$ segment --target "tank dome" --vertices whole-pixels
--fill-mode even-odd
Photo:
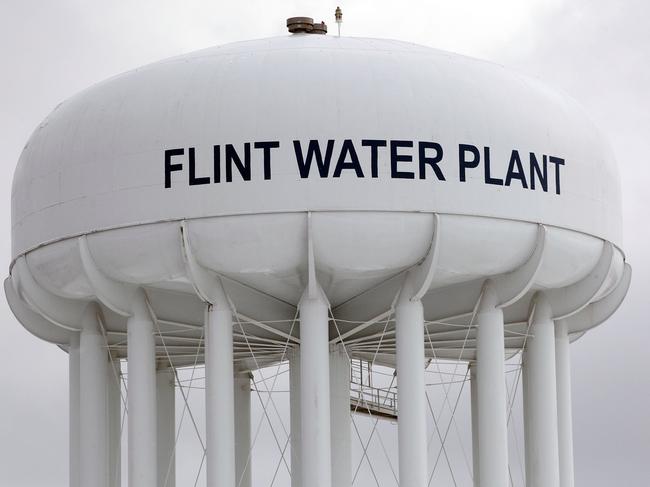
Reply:
[[[600,134],[572,100],[501,66],[413,44],[387,40],[308,35],[295,35],[214,47],[149,65],[104,81],[62,103],[35,131],[23,152],[15,175],[12,196],[13,259],[42,244],[97,231],[147,223],[201,217],[303,211],[376,211],[425,212],[492,217],[540,223],[578,231],[621,244],[619,178],[613,157]]]

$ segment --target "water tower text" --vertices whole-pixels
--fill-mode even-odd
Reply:
[[[437,142],[425,141],[372,139],[314,140],[296,140],[289,142],[290,164],[294,165],[297,179],[342,177],[426,180],[444,182],[454,178],[463,183],[470,181],[497,186],[512,187],[561,194],[561,177],[565,159],[556,156],[512,149],[498,154],[489,147],[461,143],[451,149],[450,154]],[[240,144],[221,144],[212,146],[208,151],[200,151],[195,147],[168,149],[164,151],[164,187],[171,188],[180,185],[196,186],[227,183],[235,181],[272,180],[274,172],[274,162],[283,166],[282,174],[286,173],[287,153],[281,151],[281,141],[259,141]]]

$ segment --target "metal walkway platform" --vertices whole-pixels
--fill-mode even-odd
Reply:
[[[352,360],[351,369],[350,398],[350,407],[353,412],[391,420],[397,420],[397,395],[395,386],[387,387],[377,387],[373,385],[373,377],[372,364],[366,361],[360,360]]]

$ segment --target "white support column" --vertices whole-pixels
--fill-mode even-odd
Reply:
[[[478,394],[477,383],[476,364],[472,363],[469,367],[470,371],[470,386],[471,408],[472,447],[473,473],[473,483],[474,487],[479,487],[479,444],[478,440],[479,436],[478,417]]]
[[[530,414],[527,412],[530,410],[529,401],[531,395],[529,391],[529,380],[528,367],[526,366],[527,358],[527,352],[524,348],[522,351],[522,370],[521,374],[522,386],[523,425],[524,427],[524,459],[526,482],[527,487],[532,484],[532,476],[530,472],[532,459],[531,460],[532,448],[532,430],[529,424],[530,420]]]
[[[558,426],[560,481],[560,487],[574,487],[574,482],[572,409],[571,388],[570,344],[566,321],[560,320],[555,323],[555,349],[557,384]]]
[[[108,469],[108,440],[107,388],[108,356],[97,318],[97,307],[91,303],[87,308],[82,319],[79,354],[80,372],[80,447],[80,472],[79,481],[81,486],[108,487],[109,474]]]
[[[226,302],[207,306],[206,313],[205,347],[206,403],[206,462],[208,487],[236,487],[235,472],[234,395],[233,346],[233,336],[232,332],[233,322],[232,311]]]
[[[80,415],[80,351],[80,340],[79,334],[73,334],[70,340],[68,352],[69,356],[69,483],[70,487],[80,487],[79,478],[80,444],[80,433],[79,429]]]
[[[305,292],[299,306],[300,311],[301,367],[300,373],[301,411],[310,421],[301,421],[302,440],[302,487],[332,487],[331,476],[330,392],[329,373],[329,339],[328,306],[321,289],[311,293]]]
[[[531,332],[532,336],[528,337],[523,359],[525,434],[526,462],[526,477],[527,487],[559,487],[558,419],[557,412],[557,405],[554,325],[550,307],[543,295],[538,294],[535,301],[535,309],[532,319]]]
[[[236,487],[252,487],[252,466],[251,443],[251,381],[252,375],[248,372],[243,372],[235,375],[234,386],[235,433],[235,455]]]
[[[157,409],[157,462],[158,474],[157,478],[159,487],[175,487],[176,483],[175,447],[175,380],[174,369],[168,364],[163,368],[159,368],[156,373]]]
[[[128,468],[129,486],[146,487],[157,487],[157,431],[156,380],[154,325],[145,301],[144,297],[139,297],[134,304],[132,314],[127,321],[128,359]]]
[[[300,487],[302,484],[302,478],[301,459],[302,455],[301,446],[301,418],[300,403],[301,399],[300,388],[300,350],[299,346],[294,346],[289,353],[290,397],[290,419],[291,449],[291,487]]]
[[[484,287],[476,318],[477,334],[476,384],[478,415],[479,485],[491,487],[508,487],[507,419],[507,400],[505,380],[504,322],[502,309],[497,308],[498,300],[492,284],[488,281]]]
[[[121,431],[122,409],[121,387],[120,380],[121,368],[119,360],[112,361],[109,359],[107,370],[107,395],[108,433],[108,455],[109,487],[120,487],[121,483]]]
[[[332,455],[331,457],[332,485],[338,487],[350,487],[352,482],[351,459],[351,426],[350,403],[350,363],[343,345],[337,345],[330,353],[330,392],[331,434]]]
[[[427,428],[425,402],[425,389],[424,368],[425,364],[424,347],[424,323],[422,302],[410,300],[406,287],[402,292],[396,307],[396,354],[397,376],[398,429],[399,469],[399,487],[425,487],[427,483],[427,443],[426,436]]]

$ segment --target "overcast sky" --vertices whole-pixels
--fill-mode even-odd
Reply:
[[[624,221],[624,250],[633,268],[633,282],[626,301],[615,316],[572,346],[576,478],[578,487],[646,486],[650,477],[650,376],[649,367],[650,324],[648,317],[650,283],[649,218],[650,208],[650,27],[650,4],[645,0],[498,0],[412,1],[356,0],[341,4],[344,11],[343,35],[396,38],[498,62],[539,78],[578,99],[612,143],[622,174]],[[0,0],[0,195],[0,257],[6,269],[10,261],[10,186],[15,164],[31,131],[61,100],[102,79],[149,62],[217,44],[285,34],[284,18],[295,15],[309,15],[331,23],[336,2],[245,0],[237,2],[160,0],[93,2],[86,0]],[[0,486],[67,486],[67,355],[30,335],[16,322],[2,298],[0,306]]]

